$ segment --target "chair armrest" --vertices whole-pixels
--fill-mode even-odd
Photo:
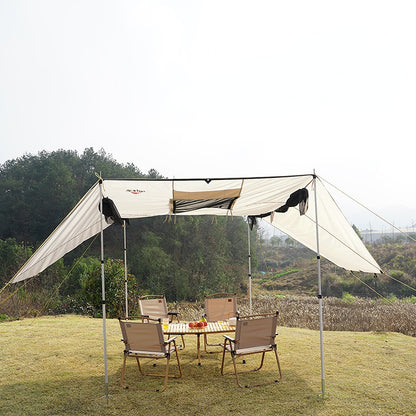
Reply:
[[[224,335],[223,336],[226,340],[230,340],[229,341],[234,343],[235,341],[236,340],[232,338],[227,335],[222,334]]]
[[[165,346],[166,345],[169,344],[174,341],[177,337],[175,335],[174,337],[167,339],[169,340],[164,341]]]
[[[168,312],[169,322],[172,323],[174,319],[175,318],[176,318],[177,322],[180,322],[178,314],[178,312]]]

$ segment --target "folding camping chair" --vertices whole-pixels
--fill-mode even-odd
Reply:
[[[164,391],[167,387],[168,377],[179,378],[182,376],[182,371],[176,344],[175,336],[165,341],[161,323],[160,320],[155,321],[147,317],[139,316],[140,317],[119,318],[119,321],[125,346],[124,355],[123,366],[121,378],[121,386],[126,389],[129,387],[124,385],[124,381],[127,357],[132,357],[136,359],[140,373],[144,376],[164,377],[164,385],[162,389],[152,389],[135,387],[136,389],[150,391]],[[145,373],[140,362],[140,358],[153,359],[153,360],[166,359],[166,369],[165,374]],[[176,353],[179,375],[169,375],[169,366],[170,358],[172,353]],[[142,318],[147,322],[131,321],[136,318]]]
[[[210,295],[206,295],[204,299],[204,316],[208,322],[226,321],[237,316],[237,299],[236,294],[225,293],[215,293]],[[209,344],[207,340],[207,336],[208,335],[204,334],[204,349],[207,353],[207,346],[221,346],[224,344]]]
[[[178,323],[179,321],[178,312],[169,312],[168,309],[165,296],[163,295],[145,295],[138,298],[141,314],[147,316],[152,319],[169,319],[170,324],[172,321],[175,316]],[[182,348],[185,349],[185,343],[184,338],[185,337],[181,336],[182,340]]]
[[[221,369],[221,374],[224,375],[224,362],[226,351],[230,352],[234,368],[234,372],[236,377],[237,383],[239,387],[253,387],[281,381],[282,375],[275,341],[278,312],[271,314],[264,314],[241,317],[237,317],[236,329],[234,338],[224,335],[225,340],[223,346],[223,351]],[[279,374],[279,379],[258,384],[246,385],[244,386],[240,383],[237,368],[236,357],[260,353],[262,354],[261,362],[259,367],[251,370],[240,371],[240,373],[252,371],[259,371],[262,367],[264,362],[265,352],[273,351],[276,358]]]

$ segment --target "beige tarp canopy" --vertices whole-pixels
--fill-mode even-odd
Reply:
[[[87,239],[100,232],[102,215],[100,209],[101,192],[105,201],[111,202],[116,216],[125,219],[140,218],[154,216],[196,215],[214,215],[243,216],[253,218],[259,217],[314,251],[318,253],[318,243],[320,254],[335,264],[348,270],[376,273],[381,273],[380,268],[346,219],[320,179],[312,174],[290,176],[255,178],[164,180],[135,179],[131,180],[105,179],[95,184],[27,262],[15,275],[12,282],[17,282],[36,275]],[[286,203],[300,190],[307,191],[307,198],[301,201],[295,200],[296,205]],[[103,228],[110,226],[114,216],[110,213],[103,221]]]

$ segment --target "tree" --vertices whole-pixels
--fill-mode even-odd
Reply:
[[[271,246],[274,247],[279,247],[281,245],[282,241],[282,239],[280,237],[276,236],[272,236],[270,239]]]
[[[359,229],[353,224],[352,226],[353,230],[354,230],[361,240],[363,240],[363,238]]]
[[[290,237],[287,237],[285,240],[285,242],[286,246],[291,247],[295,246],[296,243],[295,240]]]
[[[49,153],[44,151],[35,156],[27,155],[17,159],[5,162],[0,168],[0,237],[5,238],[14,238],[18,241],[27,241],[35,245],[45,239],[76,204],[97,179],[94,173],[100,173],[104,176],[123,178],[145,176],[133,164],[123,165],[118,163],[102,149],[98,153],[88,147],[80,157],[76,151],[59,150]]]
[[[24,243],[18,244],[14,238],[10,238],[3,240],[0,239],[0,288],[11,279],[11,278],[31,255],[32,251],[31,247],[27,247]]]

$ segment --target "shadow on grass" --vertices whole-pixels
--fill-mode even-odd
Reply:
[[[145,392],[131,389],[125,390],[120,387],[122,356],[119,362],[114,358],[110,364],[109,383],[109,397],[105,396],[105,383],[104,376],[78,378],[74,372],[67,374],[60,378],[54,376],[55,381],[39,381],[34,383],[24,382],[2,386],[0,396],[1,416],[40,415],[56,416],[75,415],[148,415],[159,414],[202,415],[206,416],[226,414],[241,415],[314,415],[320,413],[324,405],[318,397],[317,392],[311,389],[308,382],[295,372],[290,370],[284,370],[282,383],[247,389],[238,388],[234,375],[220,376],[218,354],[204,354],[201,367],[197,365],[196,357],[188,356],[182,360],[183,374],[182,379],[170,379],[167,390],[162,393]],[[138,373],[135,361],[131,360],[127,369],[131,385],[143,384],[143,379]],[[266,379],[276,377],[275,370],[270,365],[253,376]],[[161,380],[152,380],[146,377],[146,386],[161,385]],[[172,364],[172,373],[178,369]]]

